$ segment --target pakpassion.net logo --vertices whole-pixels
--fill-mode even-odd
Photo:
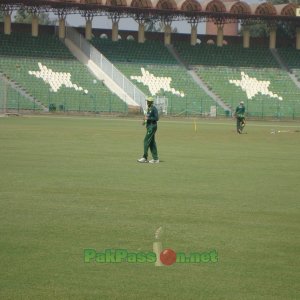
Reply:
[[[94,249],[84,249],[84,262],[87,263],[149,263],[155,263],[155,265],[164,265],[169,266],[175,263],[214,263],[218,262],[218,254],[216,250],[213,250],[205,252],[195,252],[187,254],[183,252],[176,252],[169,248],[167,248],[159,253],[151,252],[131,252],[125,249],[107,249],[101,252],[98,252]]]

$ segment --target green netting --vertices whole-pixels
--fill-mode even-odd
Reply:
[[[12,111],[34,110],[38,111],[42,111],[43,107],[34,99],[30,99],[22,94],[22,92],[9,85],[7,81],[2,78],[0,78],[0,112],[4,113]]]

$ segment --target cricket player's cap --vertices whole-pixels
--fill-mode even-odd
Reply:
[[[240,104],[244,104],[244,101],[241,101]]]
[[[145,99],[149,102],[153,102],[154,101],[153,97],[148,97]]]

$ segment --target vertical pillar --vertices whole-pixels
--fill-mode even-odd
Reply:
[[[143,22],[140,22],[138,28],[138,43],[144,43],[145,41],[145,26]]]
[[[192,46],[196,45],[197,41],[197,25],[192,25],[191,28],[191,44]]]
[[[64,39],[66,35],[66,22],[65,24],[67,14],[65,9],[58,9],[56,14],[58,15],[59,22],[58,35],[60,39]]]
[[[4,34],[9,35],[11,34],[11,13],[7,12],[5,12],[4,19]]]
[[[60,39],[64,39],[65,37],[65,29],[66,31],[65,24],[65,17],[60,17],[59,20],[59,37]]]
[[[271,49],[275,49],[276,47],[276,27],[272,26],[270,29],[269,45],[270,50]]]
[[[191,33],[190,44],[193,46],[197,44],[197,28],[200,18],[198,17],[192,17],[188,19],[188,21],[191,25]]]
[[[120,17],[119,13],[111,13],[109,16],[109,17],[112,21],[112,41],[118,41],[118,26],[120,18]]]
[[[299,50],[300,50],[300,27],[296,27],[296,49]]]
[[[113,22],[112,25],[112,41],[118,41],[118,22]]]
[[[91,40],[92,38],[92,18],[88,17],[86,19],[85,33],[85,37],[87,40]]]
[[[38,36],[39,24],[39,19],[38,15],[34,14],[33,16],[32,14],[32,35],[33,37],[37,37]]]
[[[245,26],[243,28],[243,47],[245,48],[249,48],[250,46],[250,32],[249,27]]]
[[[222,47],[223,45],[223,23],[222,25],[218,24],[217,27],[217,45],[218,47]]]
[[[164,44],[166,45],[170,45],[171,43],[171,25],[169,24],[165,24],[164,37]]]

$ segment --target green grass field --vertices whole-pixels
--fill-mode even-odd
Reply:
[[[197,120],[197,129],[195,133],[193,120],[161,120],[157,135],[160,164],[137,164],[136,159],[142,155],[142,142],[145,131],[140,120],[70,117],[11,117],[0,120],[0,299],[237,299],[300,299],[300,242],[299,238],[300,152],[300,123],[248,122],[245,130],[248,134],[236,135],[234,120],[215,121]],[[94,248],[98,253],[108,249],[126,249],[132,252],[152,252],[155,232],[161,225],[163,229],[162,241],[163,247],[186,253],[216,250],[218,254],[218,263],[176,263],[171,266],[155,267],[154,263],[84,263],[84,248]],[[271,129],[281,130],[276,134],[270,134]]]

